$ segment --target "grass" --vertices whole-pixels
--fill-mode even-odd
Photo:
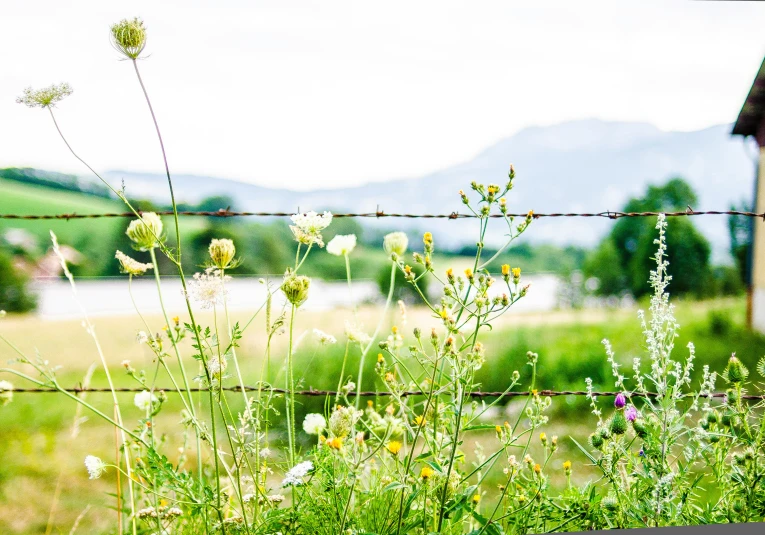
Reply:
[[[70,435],[76,406],[54,394],[16,394],[13,404],[0,409],[0,458],[12,461],[0,464],[0,533],[44,533],[60,474],[63,480],[54,516],[52,533],[67,532],[88,504],[93,505],[81,521],[79,533],[100,533],[113,523],[110,478],[89,482],[81,461],[87,453],[113,458],[113,442],[104,440],[112,431],[97,420],[82,421],[75,439]],[[597,388],[613,389],[601,342],[604,337],[612,339],[618,360],[629,367],[633,356],[642,354],[642,335],[634,311],[587,311],[506,316],[486,339],[487,359],[481,378],[485,390],[503,390],[513,369],[522,372],[522,385],[527,384],[526,350],[539,352],[539,387],[547,389],[584,389],[584,377],[591,376]],[[678,303],[677,315],[683,329],[675,349],[682,353],[689,338],[697,347],[697,372],[704,363],[720,371],[733,350],[751,370],[765,349],[765,338],[744,329],[744,299]],[[22,350],[39,355],[63,366],[60,373],[63,385],[76,385],[97,358],[91,341],[77,321],[42,321],[30,316],[14,316],[0,321],[0,332],[18,342]],[[332,331],[338,324],[338,317],[350,317],[350,311],[340,310],[332,314],[309,312],[302,314],[297,334],[313,326],[335,334],[341,342],[326,352],[305,337],[299,352],[299,378],[302,387],[335,389],[342,356],[342,333]],[[118,386],[136,386],[119,368],[121,360],[129,359],[136,368],[152,373],[155,366],[148,351],[135,343],[135,332],[141,327],[136,317],[120,318],[98,318],[95,323]],[[583,441],[595,423],[580,398],[557,398],[553,405],[552,429],[560,436],[560,450],[551,469],[569,458],[575,462],[575,479],[585,480],[593,475],[566,436],[570,434]],[[260,333],[250,331],[240,352],[247,383],[258,379],[264,345]],[[397,310],[391,313],[390,322],[399,324],[406,334],[416,325],[428,332],[428,326],[437,324],[424,309],[410,309],[406,326],[402,326]],[[180,406],[172,393],[158,425],[175,430]],[[276,340],[273,353],[276,386],[284,382],[278,371],[287,342],[283,335]],[[126,422],[140,417],[129,393],[121,395]],[[466,462],[470,462],[475,446],[495,439],[488,433],[465,443]],[[308,398],[298,408],[298,413],[322,409],[324,399]],[[104,410],[110,410],[109,395],[91,393],[88,400]],[[498,424],[519,408],[511,403],[492,414]],[[374,308],[362,308],[359,318],[370,330],[375,321]],[[181,434],[165,436],[173,452],[182,442]],[[104,385],[103,372],[95,371],[92,385]],[[151,327],[161,329],[161,317],[148,317]],[[262,316],[253,321],[252,331],[262,331]],[[6,347],[1,347],[0,358],[4,361],[13,357]],[[250,315],[240,312],[234,319],[244,324]],[[351,359],[349,369],[355,373],[357,362]],[[211,322],[212,317],[201,317],[201,324]],[[577,424],[563,424],[573,416]],[[365,377],[375,377],[371,366]],[[169,383],[160,376],[159,385]],[[26,386],[15,380],[16,387]]]

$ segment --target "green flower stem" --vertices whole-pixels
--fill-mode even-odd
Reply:
[[[294,402],[295,404],[294,389],[293,360],[294,340],[294,327],[295,313],[297,307],[293,304],[291,307],[289,337],[289,343],[286,366],[287,364],[286,382],[287,394],[285,395],[289,454],[289,462],[291,467],[295,465],[295,423]]]
[[[391,304],[395,285],[395,277],[397,265],[394,261],[391,266],[390,283],[389,290],[383,312],[375,330],[369,343],[361,354],[357,384],[357,388],[360,392],[362,389],[362,382],[365,359],[368,353],[378,336],[383,323],[386,319],[387,313]],[[360,396],[356,396],[356,408],[358,411],[360,404]]]

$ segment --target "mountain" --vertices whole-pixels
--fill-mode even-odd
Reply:
[[[667,132],[645,123],[609,122],[597,120],[579,120],[548,126],[530,127],[492,145],[469,161],[422,176],[339,189],[319,189],[308,192],[298,192],[209,177],[177,175],[174,180],[181,200],[196,202],[207,196],[223,193],[236,199],[239,209],[251,211],[284,211],[324,209],[373,212],[379,207],[386,212],[445,213],[465,210],[457,194],[458,189],[468,190],[470,181],[504,184],[510,162],[516,170],[515,188],[508,197],[508,210],[519,212],[595,212],[620,209],[627,198],[642,193],[648,184],[662,182],[673,176],[682,176],[691,183],[699,195],[700,203],[694,210],[728,209],[731,203],[752,198],[754,165],[741,140],[730,136],[730,125],[719,125],[691,132]],[[592,246],[611,226],[610,220],[594,218],[546,218],[535,220],[525,240]],[[385,220],[378,222],[367,220],[368,225],[432,230],[440,243],[449,245],[475,241],[475,226],[464,222],[424,220]],[[107,176],[117,181],[123,178],[130,194],[167,202],[166,182],[162,175],[141,174],[113,170]],[[693,220],[713,244],[716,260],[727,255],[728,238],[725,216],[709,216]],[[495,225],[493,243],[501,234],[501,226]]]

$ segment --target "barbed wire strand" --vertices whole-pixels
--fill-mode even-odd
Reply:
[[[293,392],[295,396],[316,397],[343,395],[350,397],[389,397],[395,394],[389,391],[349,391],[348,393],[329,390],[321,390],[307,389]],[[614,397],[623,392],[601,392],[538,390],[535,395],[543,397],[576,396]],[[531,391],[514,392],[500,391],[474,391],[466,394],[474,398],[496,398],[527,397],[535,394]],[[112,391],[107,387],[74,387],[63,390],[76,394],[83,393],[106,393]],[[279,388],[268,388],[253,386],[245,386],[244,390],[249,392],[258,391],[282,394],[288,394],[290,390]],[[58,389],[48,388],[14,388],[12,393],[56,393]],[[142,392],[146,388],[124,387],[120,387],[113,389],[119,393],[135,393]],[[396,394],[404,397],[419,396],[427,396],[429,392],[421,391],[404,391]],[[658,397],[657,393],[643,393],[635,392],[630,394],[631,397]],[[756,400],[765,400],[765,395],[748,395],[741,395],[741,399]],[[703,394],[699,397],[723,398],[727,394],[719,392],[708,394]],[[242,391],[241,386],[231,386],[218,389],[225,391]],[[189,390],[196,392],[206,392],[210,389],[202,387],[193,387]],[[170,388],[154,388],[154,391],[176,392]],[[695,394],[687,394],[683,397],[693,397]]]
[[[608,211],[585,213],[560,213],[556,212],[544,213],[532,213],[533,219],[546,218],[573,217],[618,219],[628,217],[655,217],[663,213],[667,217],[701,216],[712,215],[725,215],[761,218],[765,221],[765,212],[761,213],[735,210],[719,211],[720,210],[695,211],[689,207],[686,211],[666,212],[630,212]],[[454,212],[435,214],[387,213],[378,209],[376,212],[354,213],[333,213],[333,218],[399,218],[422,219],[446,219],[450,220],[465,219],[471,219],[482,217],[475,214]],[[0,214],[0,219],[15,220],[67,220],[105,218],[131,218],[136,216],[131,212],[111,213],[79,214],[75,213],[49,214]],[[232,211],[227,208],[214,211],[178,211],[179,216],[193,216],[226,218],[233,217],[291,217],[295,212],[262,212]],[[489,218],[518,217],[527,217],[527,213],[489,214]],[[173,211],[156,211],[158,215],[173,216]]]

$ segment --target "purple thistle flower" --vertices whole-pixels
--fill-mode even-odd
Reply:
[[[638,415],[638,413],[635,407],[631,405],[625,410],[625,416],[628,421],[633,422],[637,419]]]
[[[621,409],[625,407],[626,403],[626,399],[623,393],[620,392],[616,397],[614,402],[614,406],[618,409]]]

